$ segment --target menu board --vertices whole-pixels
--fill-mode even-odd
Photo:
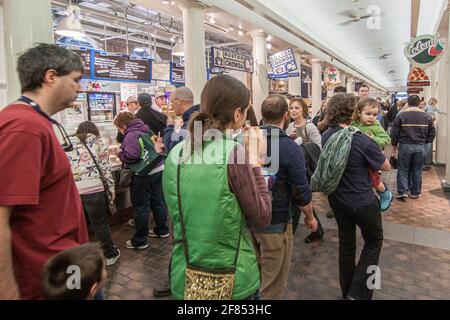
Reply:
[[[171,83],[173,84],[177,84],[184,85],[185,83],[185,70],[184,66],[181,66],[175,63],[172,63],[171,74]]]
[[[152,62],[152,80],[166,81],[170,81],[170,64],[168,63],[160,63]]]
[[[91,76],[91,70],[90,66],[91,58],[91,51],[89,50],[70,50],[79,56],[81,57],[84,67],[84,71],[83,76],[86,78],[90,78]]]
[[[222,48],[214,48],[214,46],[211,50],[211,68],[218,67],[216,68],[221,68],[235,70],[251,73],[253,72],[253,57],[245,55],[236,53],[231,50],[226,49]]]
[[[134,81],[150,82],[150,65],[148,59],[138,58],[134,58],[127,55],[119,54],[110,54],[103,52],[95,52],[94,61],[94,77],[100,79]]]

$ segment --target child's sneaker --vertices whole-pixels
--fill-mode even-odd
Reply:
[[[380,199],[380,206],[381,212],[384,212],[388,210],[389,209],[394,197],[393,196],[392,192],[386,189],[386,191],[381,193],[379,193]]]

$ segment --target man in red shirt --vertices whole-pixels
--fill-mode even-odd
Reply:
[[[64,151],[51,126],[58,123],[51,116],[64,109],[69,107],[76,98],[83,72],[83,65],[79,57],[67,50],[54,45],[40,44],[21,55],[18,60],[18,70],[23,96],[0,112],[0,277],[0,299],[42,299],[41,274],[45,262],[60,251],[77,246],[88,241],[87,231],[81,201],[73,179],[70,166]],[[64,149],[69,149],[71,145],[66,145]]]

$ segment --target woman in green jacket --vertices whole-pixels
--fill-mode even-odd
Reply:
[[[163,188],[172,224],[175,244],[172,253],[170,279],[172,296],[177,299],[250,299],[258,298],[260,283],[260,274],[253,246],[248,234],[247,225],[267,226],[271,219],[271,199],[258,160],[258,155],[246,154],[244,147],[234,138],[233,132],[242,130],[249,106],[250,92],[239,80],[229,76],[220,75],[208,81],[202,92],[200,112],[193,115],[189,125],[190,137],[172,149],[167,158],[163,175]],[[211,273],[217,273],[217,270],[233,270],[234,278],[221,278],[216,281],[212,279]],[[249,128],[253,141],[263,145],[260,137]],[[194,270],[202,270],[210,273],[206,276]]]

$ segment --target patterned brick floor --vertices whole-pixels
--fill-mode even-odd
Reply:
[[[390,299],[450,299],[450,251],[422,247],[399,242],[386,240],[384,244],[380,264],[382,273],[381,284],[381,289],[375,293],[374,298],[379,300]],[[141,300],[153,299],[152,288],[165,278],[170,257],[171,245],[169,239],[151,239],[149,250],[135,251],[124,249],[124,243],[130,236],[133,230],[125,223],[114,228],[113,237],[122,252],[122,257],[116,265],[108,268],[108,283],[106,289],[107,299],[116,300]],[[321,242],[308,245],[302,241],[306,233],[305,227],[301,226],[295,237],[294,255],[291,268],[288,287],[286,291],[285,299],[309,299],[332,300],[341,298],[338,277],[338,239],[336,230],[327,229],[325,238]],[[359,247],[363,240],[358,237]]]
[[[381,289],[375,292],[374,299],[382,300],[413,299],[421,300],[430,299],[441,299],[450,300],[450,251],[443,250],[385,239],[380,262],[381,274]],[[114,300],[137,299],[153,299],[152,288],[167,277],[167,270],[172,246],[169,239],[150,239],[150,249],[142,251],[134,251],[124,248],[125,241],[131,237],[133,230],[126,222],[131,213],[125,212],[114,218],[113,238],[123,254],[117,264],[108,268],[108,283],[106,287],[106,298]],[[319,243],[305,244],[303,239],[307,233],[302,225],[295,236],[294,256],[292,263],[288,286],[285,299],[323,299],[328,300],[341,299],[338,272],[338,239],[336,230],[326,229],[325,239]],[[448,199],[440,187],[436,171],[424,172],[423,196],[420,200],[403,202],[395,200],[389,214],[383,216],[387,221],[397,224],[420,226],[432,229],[450,230],[450,208]],[[327,212],[329,208],[325,197],[315,194],[314,205],[319,212]],[[384,180],[391,186],[395,186],[395,172],[385,176]],[[358,240],[359,252],[362,242],[360,234]]]
[[[413,200],[409,199],[405,201],[401,201],[394,199],[391,208],[388,213],[383,215],[383,219],[389,222],[400,224],[450,231],[450,195],[445,193],[442,189],[438,175],[434,166],[433,169],[423,173],[423,182],[421,199]],[[330,210],[327,199],[324,195],[315,193],[314,196],[314,203],[318,212],[327,212]],[[397,170],[393,170],[383,176],[383,180],[388,186],[390,190],[396,194],[396,176]]]

